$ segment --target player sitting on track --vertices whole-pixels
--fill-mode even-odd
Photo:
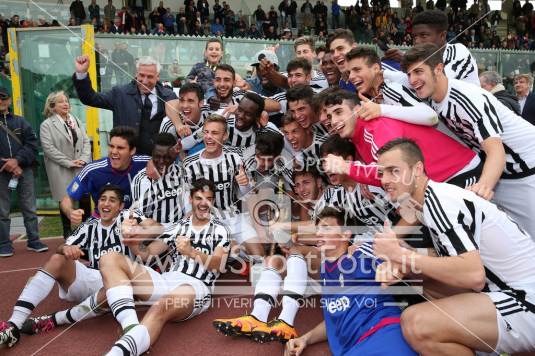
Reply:
[[[193,183],[190,192],[190,200],[192,207],[192,215],[179,223],[175,230],[146,246],[137,239],[131,239],[128,233],[123,234],[125,242],[144,259],[167,251],[172,254],[175,262],[170,272],[159,274],[152,269],[132,261],[117,253],[112,253],[103,257],[101,261],[103,278],[108,302],[114,316],[123,329],[124,334],[113,346],[107,355],[139,355],[145,352],[157,339],[166,321],[180,321],[189,319],[207,310],[210,305],[214,283],[225,264],[230,244],[230,237],[227,228],[214,218],[211,211],[215,197],[214,183],[206,179],[199,179]],[[140,324],[134,307],[134,297],[145,302],[153,303]],[[137,224],[135,220],[131,222],[131,233],[135,233]]]
[[[400,325],[401,310],[396,306],[390,306],[395,303],[394,297],[382,290],[375,277],[381,280],[383,273],[390,274],[392,266],[379,260],[373,255],[371,243],[364,243],[350,255],[348,251],[350,231],[344,228],[345,212],[328,206],[317,217],[317,243],[323,257],[321,273],[323,314],[325,320],[301,337],[289,341],[286,346],[285,355],[299,356],[307,346],[327,339],[332,355],[417,355],[403,338]]]
[[[50,257],[48,261],[29,281],[16,302],[12,315],[7,322],[0,322],[0,345],[14,346],[20,340],[20,331],[31,334],[44,330],[50,330],[57,325],[68,324],[95,316],[102,313],[104,308],[99,308],[104,298],[104,293],[98,293],[103,286],[102,277],[98,270],[100,259],[107,254],[114,253],[128,259],[133,257],[131,250],[122,243],[120,232],[126,219],[132,219],[137,221],[146,235],[150,232],[145,230],[159,225],[151,219],[147,219],[138,213],[127,210],[122,210],[124,206],[121,187],[112,185],[105,185],[100,191],[98,201],[98,210],[101,217],[87,220],[67,239],[66,243],[59,246],[56,253]],[[33,309],[41,303],[50,293],[57,282],[59,286],[59,298],[74,302],[84,302],[70,309],[47,316],[28,319]],[[89,261],[89,265],[82,264],[79,260],[84,255]],[[158,233],[152,235],[152,237],[162,234],[158,227]]]
[[[401,321],[404,336],[414,349],[423,355],[473,355],[475,350],[496,354],[535,351],[535,262],[535,242],[504,212],[495,205],[471,192],[449,184],[432,181],[425,173],[423,154],[415,142],[407,139],[398,139],[385,144],[378,152],[378,162],[383,186],[392,201],[415,206],[413,216],[429,229],[438,257],[422,255],[401,246],[395,232],[389,230],[375,236],[374,243],[374,253],[402,266],[401,271],[419,271],[423,276],[454,288],[463,288],[465,292],[408,307],[402,314]]]

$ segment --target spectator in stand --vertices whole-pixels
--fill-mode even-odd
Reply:
[[[167,10],[164,6],[163,1],[160,1],[158,6],[157,11],[160,17],[159,22],[163,22],[161,20],[163,16],[167,11]]]
[[[276,32],[278,27],[278,15],[273,5],[271,5],[270,10],[268,13],[268,16],[269,26],[273,26],[276,34]],[[268,30],[269,32],[269,27]]]
[[[256,25],[253,23],[252,25],[251,23],[249,30],[247,34],[248,37],[258,39],[262,38],[262,34],[261,33],[258,29]]]
[[[520,106],[516,97],[507,91],[503,85],[502,77],[499,73],[492,71],[487,71],[480,74],[479,76],[482,88],[490,92],[503,104],[518,115],[521,115]]]
[[[171,12],[169,7],[168,7],[166,12],[162,17],[162,22],[165,28],[166,33],[169,34],[174,35],[175,33],[175,18]]]
[[[93,19],[97,19],[96,20],[97,25],[100,25],[100,8],[98,4],[96,4],[96,0],[91,0],[91,4],[88,6],[88,10],[89,16],[90,21],[93,21]]]
[[[300,9],[303,19],[303,26],[304,28],[308,28],[312,27],[313,23],[313,7],[309,0],[306,0],[303,4]]]
[[[117,16],[114,19],[112,26],[109,29],[109,33],[116,34],[122,33],[124,32],[123,27],[121,23],[121,18]]]
[[[218,17],[215,18],[215,24],[214,22],[211,26],[211,35],[214,36],[220,37],[221,36],[225,33],[225,29],[223,25],[222,23],[221,25],[220,18]]]
[[[533,76],[530,74],[519,74],[514,77],[514,88],[520,105],[521,115],[524,119],[534,125],[535,125],[535,95],[532,91],[533,85]]]
[[[158,8],[154,8],[150,14],[149,13],[149,18],[151,25],[151,29],[155,29],[160,22],[161,24],[161,17],[158,11]]]
[[[69,9],[72,17],[75,19],[76,25],[79,25],[83,23],[86,18],[86,14],[84,6],[81,0],[74,0],[71,4]]]
[[[224,11],[223,7],[219,4],[219,0],[215,0],[215,3],[213,7],[214,17],[214,19],[218,18],[221,24],[223,22],[224,16]]]
[[[78,173],[91,159],[91,147],[89,139],[80,121],[70,113],[70,106],[69,99],[63,91],[50,93],[46,100],[43,114],[45,118],[40,127],[40,138],[43,149],[45,166],[52,197],[59,204],[65,194],[67,187]],[[61,219],[63,227],[63,235],[65,239],[72,233],[70,219],[60,210]],[[92,209],[88,200],[83,208],[87,217]]]
[[[297,21],[296,17],[297,11],[297,4],[295,0],[290,0],[290,3],[287,9],[287,14],[290,18],[291,24],[292,29],[297,27]]]
[[[282,0],[279,4],[278,8],[280,15],[281,19],[281,23],[283,27],[286,26],[287,22],[288,9],[289,5],[289,0]]]
[[[108,0],[108,2],[106,6],[104,6],[104,22],[106,22],[106,21],[110,23],[114,20],[116,13],[116,9],[114,5],[113,4],[113,0]]]
[[[262,33],[264,33],[264,25],[267,20],[267,17],[265,12],[262,8],[261,4],[259,4],[256,10],[253,12],[253,16],[255,20],[257,29]]]
[[[341,8],[338,4],[337,0],[332,0],[331,8],[332,22],[332,28],[335,29],[340,27],[340,16]]]
[[[209,4],[207,0],[198,0],[197,5],[197,11],[199,11],[201,15],[201,21],[204,23],[206,19],[210,20],[210,15],[209,17],[210,12],[210,8]]]
[[[265,39],[272,40],[279,40],[279,37],[277,33],[276,32],[275,26],[272,24],[270,24],[265,35]]]

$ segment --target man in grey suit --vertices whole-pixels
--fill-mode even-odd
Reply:
[[[113,86],[109,91],[98,93],[92,89],[91,82],[87,73],[90,64],[88,56],[81,56],[76,58],[75,65],[76,71],[73,76],[74,85],[80,99],[83,104],[113,111],[113,127],[124,125],[134,127],[139,133],[138,153],[150,155],[152,152],[154,135],[158,134],[161,121],[167,114],[176,125],[181,123],[175,122],[178,118],[178,112],[174,112],[168,103],[177,102],[177,97],[171,89],[163,86],[159,81],[160,65],[156,60],[150,57],[140,57],[136,64],[135,78],[129,84]]]

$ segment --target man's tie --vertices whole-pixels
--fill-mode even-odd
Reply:
[[[152,105],[150,98],[151,93],[147,94],[146,94],[144,99],[142,111],[142,115],[141,119],[149,121],[151,117]]]

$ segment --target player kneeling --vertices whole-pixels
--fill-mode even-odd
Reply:
[[[112,185],[106,185],[99,191],[98,210],[101,218],[86,221],[67,239],[66,243],[59,246],[57,251],[35,275],[28,282],[15,304],[12,315],[7,322],[0,322],[0,346],[6,345],[11,348],[20,340],[20,331],[30,334],[52,329],[57,325],[71,323],[95,316],[105,311],[101,306],[104,302],[104,293],[98,291],[104,286],[99,270],[99,260],[108,254],[112,253],[122,257],[126,260],[133,256],[129,248],[122,244],[120,233],[125,220],[135,219],[140,225],[140,229],[144,230],[149,226],[161,226],[150,219],[146,219],[138,213],[123,209],[123,194],[120,187]],[[27,319],[34,308],[49,295],[57,281],[59,288],[59,297],[64,300],[82,303],[70,309],[50,315]],[[83,255],[90,261],[87,266],[78,261]]]
[[[144,259],[162,253],[167,250],[173,255],[174,262],[170,272],[160,274],[149,268],[125,258],[119,254],[110,254],[103,257],[101,270],[106,290],[107,299],[113,314],[124,330],[124,334],[113,346],[107,355],[139,355],[148,350],[151,344],[157,340],[164,324],[168,321],[183,321],[198,315],[207,310],[210,304],[214,283],[225,264],[230,242],[228,229],[211,215],[214,200],[215,186],[210,180],[200,179],[193,183],[190,192],[192,211],[191,217],[181,221],[172,233],[145,246],[142,240],[140,244],[128,234],[124,235],[125,242]],[[134,307],[134,298],[152,304],[140,324]],[[132,223],[132,234],[135,234],[135,223]]]
[[[364,243],[350,255],[348,251],[348,243],[351,233],[344,229],[344,213],[328,206],[319,215],[316,221],[318,245],[323,254],[321,274],[322,288],[322,302],[324,321],[302,336],[287,342],[285,354],[299,356],[308,345],[328,340],[332,355],[417,355],[403,338],[400,325],[401,310],[395,306],[388,306],[396,303],[393,296],[381,289],[380,283],[376,282],[376,274],[389,270],[389,265],[377,259],[373,254],[373,247],[371,243]]]

